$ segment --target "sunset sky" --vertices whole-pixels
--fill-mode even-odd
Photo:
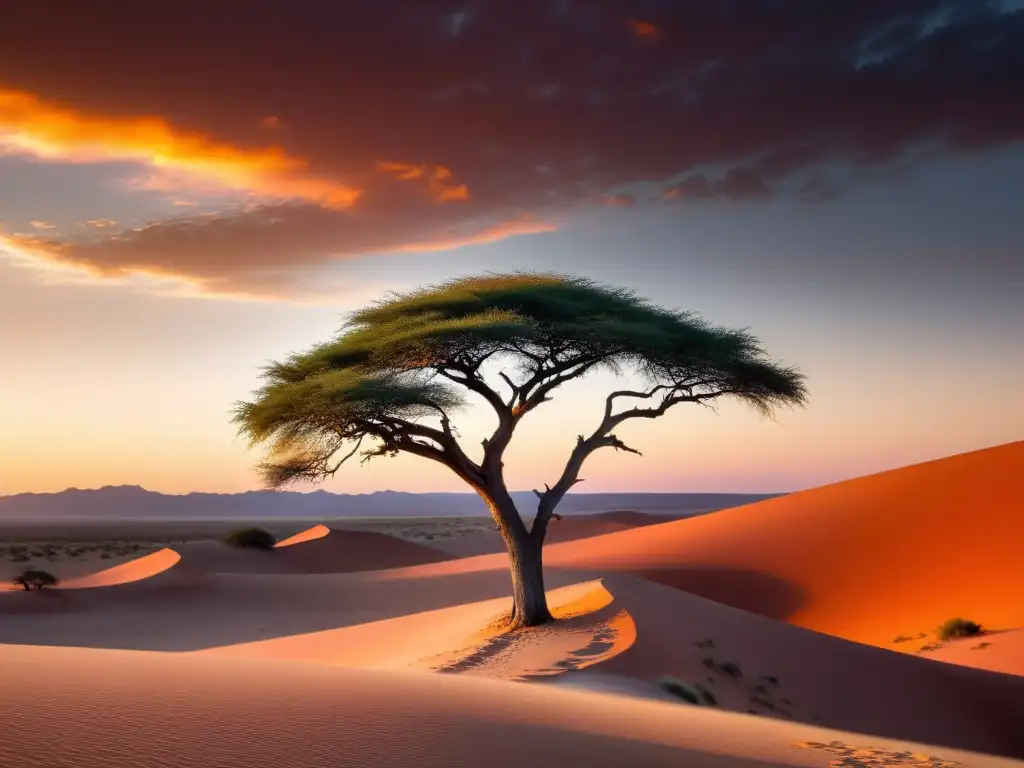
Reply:
[[[972,0],[660,0],[370,1],[186,0],[165,4],[59,1],[3,3],[0,39],[0,494],[130,484],[172,493],[255,489],[257,460],[229,423],[232,404],[255,389],[262,364],[331,337],[351,311],[386,294],[475,272],[551,269],[627,286],[665,306],[697,311],[716,323],[751,328],[774,356],[805,371],[811,396],[807,408],[768,420],[741,406],[677,408],[659,422],[630,425],[622,434],[645,455],[597,454],[584,469],[585,491],[778,491],[795,489],[1024,438],[1024,2]],[[555,480],[577,434],[594,428],[611,379],[587,379],[526,421],[506,461],[511,487],[525,489]],[[338,492],[466,490],[446,469],[414,456],[350,466],[325,486]],[[482,408],[457,418],[465,443],[475,449],[490,423]]]

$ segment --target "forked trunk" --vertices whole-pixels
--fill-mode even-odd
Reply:
[[[542,553],[542,545],[528,537],[514,537],[506,543],[508,547],[513,588],[513,609],[511,617],[511,628],[536,626],[552,620],[547,604],[543,574]]]
[[[483,495],[498,526],[508,552],[513,590],[513,604],[509,626],[514,629],[539,625],[553,620],[547,605],[543,574],[542,553],[542,542],[532,538],[523,524],[510,498],[505,494],[504,503],[494,500],[502,497],[501,493],[489,494]]]

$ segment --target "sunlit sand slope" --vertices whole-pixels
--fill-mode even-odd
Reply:
[[[280,541],[275,544],[275,548],[281,548],[307,542],[325,537],[329,535],[331,531],[327,526],[320,524],[300,532]]]
[[[1024,676],[1024,630],[1019,629],[1005,632],[995,632],[976,637],[954,640],[920,653],[923,658],[977,668]]]
[[[158,551],[101,571],[60,582],[58,591],[103,587],[107,587],[150,579],[169,570],[178,564],[182,558],[174,549],[165,548]],[[0,587],[0,591],[21,591],[21,588],[9,583],[2,583]]]
[[[549,591],[548,602],[557,623],[509,634],[502,631],[496,622],[509,608],[508,598],[483,601],[336,629],[216,648],[202,653],[255,658],[290,659],[369,668],[412,669],[483,676],[500,679],[531,680],[598,665],[629,648],[636,636],[631,616],[597,580]]]
[[[991,768],[1014,765],[1005,760],[686,706],[474,678],[347,669],[291,662],[93,650],[10,646],[3,649],[5,662],[0,668],[0,716],[7,737],[0,740],[0,764],[28,768],[106,768],[110,766],[159,765],[168,768],[299,768],[393,766],[397,767],[546,766],[714,768],[827,765],[865,747],[886,765],[926,765],[947,768]]]

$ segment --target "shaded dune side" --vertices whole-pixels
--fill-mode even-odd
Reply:
[[[0,666],[0,719],[19,738],[0,740],[0,765],[25,766],[74,765],[78,768],[151,764],[187,768],[217,765],[254,768],[387,765],[399,768],[481,765],[481,748],[486,748],[486,764],[498,768],[514,766],[616,768],[635,765],[671,768],[771,768],[775,766],[825,767],[835,756],[819,749],[804,749],[794,744],[812,741],[823,746],[834,741],[885,748],[896,764],[910,764],[910,754],[923,752],[950,761],[951,768],[1010,768],[1010,761],[956,751],[875,739],[800,725],[676,705],[474,678],[334,668],[291,662],[75,649],[8,646],[4,651],[11,663]]]
[[[1019,552],[1024,536],[1024,519],[1018,478],[1024,475],[1024,441],[868,476],[704,516],[553,546],[544,553],[547,566],[633,573],[737,607],[852,640],[905,650],[891,641],[897,636],[930,631],[952,616],[964,616],[996,630],[1024,626],[1024,559]]]
[[[444,561],[452,557],[435,549],[387,535],[373,532],[328,529],[324,526],[317,526],[280,543],[270,550],[236,549],[217,542],[194,542],[182,545],[178,548],[185,563],[194,568],[214,573],[332,574],[398,568]]]
[[[620,574],[548,591],[552,612],[566,620],[509,636],[486,630],[489,621],[508,608],[508,599],[490,600],[331,630],[212,649],[201,653],[393,669],[411,668],[521,680],[612,675],[635,681],[648,681],[649,694],[658,695],[652,683],[667,675],[709,688],[721,708],[842,729],[1024,758],[1024,739],[1015,714],[1024,710],[1024,679],[943,664],[825,635],[715,602],[636,577]],[[730,662],[739,668],[735,677],[721,670]],[[483,574],[462,574],[456,583],[479,578]]]
[[[602,580],[619,605],[630,614],[636,626],[636,640],[629,648],[593,668],[594,672],[652,681],[666,675],[710,689],[722,707],[741,712],[752,710],[762,715],[861,732],[1024,758],[1024,733],[1019,726],[1019,713],[1024,711],[1024,678],[940,663],[815,632],[715,602],[635,577],[615,574]],[[586,671],[568,675],[586,677]],[[731,662],[738,668],[723,670]]]

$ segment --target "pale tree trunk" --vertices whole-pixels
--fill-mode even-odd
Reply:
[[[542,540],[534,539],[527,531],[510,498],[505,494],[506,498],[498,501],[493,498],[485,498],[499,529],[508,551],[513,591],[513,608],[510,617],[510,627],[514,629],[539,625],[551,621],[552,617],[547,605],[543,574],[542,553]]]

